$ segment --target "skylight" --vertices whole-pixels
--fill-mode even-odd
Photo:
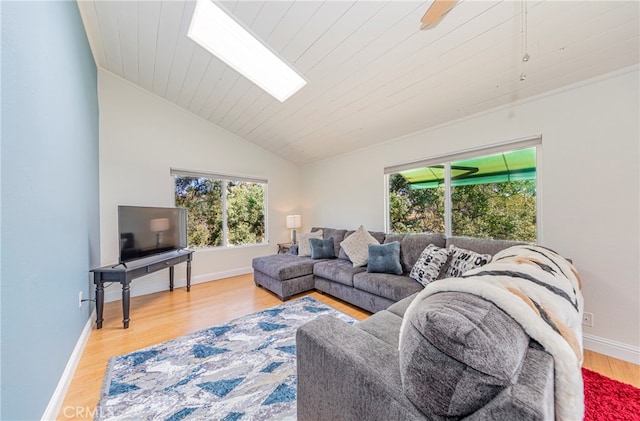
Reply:
[[[188,33],[190,38],[204,48],[277,99],[283,102],[304,86],[307,82],[294,70],[219,7],[210,0],[197,0],[196,6]]]

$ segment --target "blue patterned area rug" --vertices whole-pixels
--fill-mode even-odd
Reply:
[[[331,315],[352,324],[355,319],[310,297],[304,297],[299,299],[213,327],[128,354],[112,358],[109,362],[96,414],[95,420],[222,420],[226,421],[247,420],[292,420],[296,419],[295,332],[300,325],[323,315]]]

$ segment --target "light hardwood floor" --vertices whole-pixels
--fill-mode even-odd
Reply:
[[[228,321],[235,318],[281,304],[278,298],[264,289],[255,287],[251,274],[193,285],[190,294],[183,288],[131,298],[131,320],[129,329],[123,330],[121,301],[105,304],[103,329],[93,329],[58,416],[58,420],[83,419],[93,419],[106,366],[109,358],[130,352]],[[585,350],[585,367],[612,378],[640,387],[640,366]],[[370,313],[318,292],[313,292],[299,295],[310,295],[358,319],[365,319]],[[117,288],[120,284],[115,284],[110,288]]]

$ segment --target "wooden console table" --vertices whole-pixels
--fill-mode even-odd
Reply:
[[[187,262],[186,284],[187,292],[190,292],[191,280],[191,264],[193,251],[184,249],[164,253],[154,256],[122,264],[106,266],[90,270],[94,275],[94,283],[96,286],[96,295],[97,329],[101,329],[103,321],[104,297],[104,282],[117,282],[122,284],[122,293],[123,323],[125,330],[129,327],[130,289],[130,283],[133,279],[141,277],[163,269],[169,268],[169,288],[172,292],[174,288],[174,265],[184,262]]]

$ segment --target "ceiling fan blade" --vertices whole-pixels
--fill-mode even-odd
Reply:
[[[454,6],[457,2],[457,0],[434,0],[423,17],[421,19],[421,30],[426,29],[430,29],[436,26],[442,19]]]

